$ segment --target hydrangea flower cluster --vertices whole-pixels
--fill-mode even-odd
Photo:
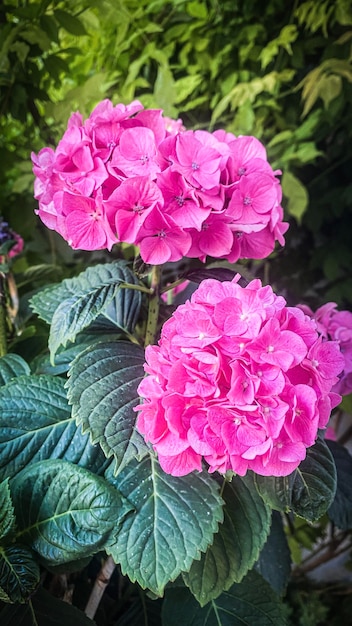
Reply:
[[[338,342],[345,361],[344,369],[333,389],[335,391],[343,396],[352,393],[352,313],[347,310],[343,310],[339,311],[335,302],[329,302],[318,308],[314,313],[307,305],[298,305],[302,310],[316,321],[317,328],[324,340],[333,340]]]
[[[186,257],[204,259],[208,256],[236,261],[240,258],[264,258],[272,252],[276,241],[283,245],[288,224],[284,223],[279,180],[267,160],[265,148],[255,137],[235,136],[220,130],[214,132],[185,130],[181,122],[164,117],[161,110],[145,110],[139,101],[114,106],[110,100],[103,100],[84,122],[80,113],[74,113],[70,118],[67,129],[55,150],[48,146],[32,156],[36,198],[40,201],[37,213],[46,226],[57,231],[75,249],[94,250],[112,247],[115,242],[125,242],[139,246],[142,259],[149,264],[161,264]]]
[[[175,475],[184,475],[194,470],[201,470],[203,457],[209,466],[209,472],[230,470],[242,476],[250,469],[261,475],[282,476],[290,474],[306,456],[306,448],[314,445],[318,430],[326,426],[332,409],[340,402],[340,396],[332,391],[345,362],[337,341],[324,341],[318,332],[315,321],[297,307],[287,307],[284,298],[275,294],[270,286],[262,286],[261,280],[255,279],[244,288],[238,284],[238,274],[232,281],[220,282],[213,279],[204,280],[186,303],[178,307],[172,316],[163,326],[159,343],[147,347],[145,370],[148,375],[140,383],[138,391],[143,400],[138,409],[137,428],[153,446],[165,472]]]

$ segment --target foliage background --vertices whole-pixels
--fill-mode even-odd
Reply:
[[[351,249],[352,211],[352,8],[349,0],[300,1],[270,0],[263,5],[262,0],[172,0],[63,0],[59,2],[44,0],[7,0],[0,7],[0,213],[25,240],[25,252],[14,264],[21,300],[18,335],[14,336],[12,348],[26,358],[47,345],[47,330],[41,322],[31,320],[26,301],[39,285],[76,274],[88,264],[104,258],[104,253],[93,254],[74,252],[54,233],[47,231],[35,217],[30,152],[56,143],[63,132],[70,112],[78,109],[86,116],[101,99],[108,97],[117,103],[139,98],[146,107],[163,108],[166,115],[182,119],[188,128],[224,128],[236,134],[253,134],[266,144],[270,162],[283,171],[282,182],[286,217],[290,222],[286,247],[265,261],[246,263],[248,269],[268,281],[293,304],[304,301],[315,307],[331,299],[344,308],[352,307]],[[313,607],[311,616],[296,597],[297,623],[309,625],[315,623],[318,609]],[[314,538],[307,524],[301,535],[309,548]]]

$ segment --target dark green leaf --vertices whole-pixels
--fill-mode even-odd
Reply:
[[[137,279],[124,262],[116,262],[90,267],[78,276],[71,279],[66,279],[61,283],[48,288],[36,294],[31,300],[32,309],[43,319],[51,324],[49,340],[49,347],[53,357],[60,345],[66,346],[69,341],[74,341],[76,335],[94,322],[99,315],[104,315],[118,327],[128,332],[132,332],[137,321],[141,302],[141,293],[135,289],[121,288],[121,284],[138,284]]]
[[[15,379],[0,389],[0,479],[13,476],[25,467],[38,461],[53,458],[61,458],[87,468],[96,473],[103,473],[107,464],[106,458],[99,446],[93,446],[90,442],[88,434],[83,434],[71,414],[64,387],[65,381],[51,376],[43,375],[39,376],[23,376]]]
[[[43,64],[45,68],[52,78],[59,79],[61,73],[67,74],[69,71],[69,67],[67,63],[61,58],[57,55],[53,54],[54,55],[49,55],[43,60]]]
[[[14,624],[21,626],[64,626],[94,626],[95,622],[86,617],[84,613],[75,607],[56,598],[43,589],[39,589],[31,599],[30,604],[22,605],[18,604],[5,606],[0,612],[1,626],[14,626]]]
[[[69,402],[73,405],[72,415],[83,428],[83,432],[89,432],[93,443],[99,443],[107,457],[114,456],[116,463],[115,471],[119,471],[133,458],[141,458],[148,452],[143,439],[135,428],[136,413],[133,409],[138,403],[137,387],[144,374],[144,352],[142,348],[129,342],[121,341],[96,343],[79,355],[72,364],[67,385]]]
[[[116,336],[110,332],[98,334],[89,330],[78,335],[74,343],[69,345],[65,348],[60,348],[55,357],[55,364],[53,365],[50,361],[50,357],[49,353],[37,356],[31,363],[31,367],[34,374],[48,374],[56,376],[67,372],[70,366],[76,357],[90,346],[91,346],[98,341],[111,341],[120,339],[121,333],[116,332]]]
[[[58,29],[57,24],[53,16],[47,15],[42,15],[40,18],[40,25],[42,30],[46,32],[51,40],[56,42],[57,43],[59,42],[58,35]]]
[[[271,529],[267,540],[261,552],[255,568],[279,595],[284,593],[290,577],[291,569],[291,557],[280,513],[273,511]]]
[[[13,505],[10,492],[8,480],[4,480],[4,481],[0,483],[0,539],[2,539],[11,532],[14,528],[15,522],[15,518]]]
[[[319,519],[329,508],[334,498],[336,490],[336,467],[331,453],[325,442],[321,439],[318,439],[315,445],[308,449],[306,459],[303,460],[295,473],[295,477],[292,488],[291,508],[298,515],[309,521],[313,522]]]
[[[242,582],[234,585],[228,590],[202,608],[187,589],[178,588],[167,590],[162,612],[163,625],[172,626],[221,626],[287,626],[286,609],[269,585],[257,572],[249,572]]]
[[[295,473],[288,476],[281,476],[277,477],[267,476],[263,476],[254,474],[254,480],[259,493],[266,503],[272,508],[278,511],[288,512],[291,507],[292,489]]]
[[[26,375],[30,374],[30,370],[29,366],[22,357],[14,353],[9,353],[4,356],[0,358],[0,385],[3,385],[7,383],[12,379],[21,375]]]
[[[328,515],[335,525],[344,530],[348,530],[352,528],[352,486],[351,482],[352,470],[352,457],[346,448],[334,441],[327,440],[327,444],[333,456],[336,465],[337,475],[337,487],[335,497],[328,511]]]
[[[86,35],[87,33],[82,22],[78,18],[67,12],[61,9],[54,9],[54,15],[60,25],[71,34],[79,36]]]
[[[28,547],[19,545],[13,545],[4,548],[0,547],[0,599],[6,602],[15,603],[23,603],[27,601],[38,585],[40,580],[40,571],[38,563],[34,560],[34,556],[32,552]]]
[[[248,475],[242,478],[238,476],[233,478],[232,483],[226,483],[222,495],[225,501],[224,514],[224,522],[220,526],[212,544],[202,556],[200,561],[194,561],[188,573],[183,574],[184,580],[202,607],[203,606],[220,595],[223,591],[227,591],[235,581],[239,583],[258,558],[259,553],[265,542],[270,528],[271,518],[270,510],[256,490],[252,476]]]
[[[28,544],[50,565],[68,562],[96,553],[115,541],[121,522],[132,507],[124,497],[102,477],[98,477],[87,470],[65,461],[57,460],[49,460],[34,464],[25,469],[9,482],[19,530],[16,537]]]
[[[154,457],[147,457],[140,462],[132,461],[115,479],[109,478],[134,506],[136,510],[134,514],[125,519],[115,545],[110,548],[113,559],[120,563],[122,571],[133,581],[137,581],[143,588],[148,588],[157,595],[161,596],[167,583],[176,579],[181,572],[189,569],[194,559],[198,559],[212,541],[219,524],[223,520],[222,500],[219,494],[219,486],[208,473],[192,473],[184,477],[175,477],[164,473]]]
[[[214,279],[222,281],[232,281],[237,272],[225,267],[219,267],[217,268],[209,268],[193,270],[189,271],[185,274],[185,278],[193,282],[200,283],[204,280],[209,279]]]
[[[291,510],[308,521],[316,521],[326,512],[334,499],[336,488],[336,467],[332,456],[326,443],[319,437],[314,446],[308,449],[306,457],[291,475],[283,477],[272,477],[254,476],[257,488],[262,497],[271,507],[280,511],[286,511]]]

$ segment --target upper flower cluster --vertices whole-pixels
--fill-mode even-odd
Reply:
[[[305,457],[306,449],[314,444],[318,429],[326,426],[332,408],[340,402],[340,396],[331,392],[345,363],[337,342],[323,340],[317,331],[316,322],[296,307],[287,307],[284,298],[275,295],[270,286],[263,287],[260,280],[254,280],[244,288],[238,285],[238,275],[232,282],[221,282],[211,279],[204,280],[188,302],[178,307],[171,318],[164,324],[158,346],[147,346],[145,370],[148,374],[140,383],[138,391],[144,401],[139,408],[138,429],[154,447],[164,470],[177,476],[201,469],[202,456],[209,465],[209,470],[224,472],[231,470],[243,476],[249,468],[259,474],[277,476],[290,474]]]
[[[139,246],[141,256],[146,263],[159,264],[187,257],[205,259],[207,255],[233,262],[241,258],[264,258],[272,252],[277,241],[284,246],[284,234],[288,226],[283,220],[280,184],[267,159],[263,145],[253,137],[238,136],[222,131],[186,131],[180,121],[175,122],[163,116],[161,110],[144,110],[140,102],[115,106],[108,100],[103,100],[84,123],[80,113],[72,114],[68,127],[56,149],[45,148],[32,157],[35,179],[35,196],[39,202],[38,215],[48,227],[59,232],[73,248],[91,250],[110,248],[116,242],[126,242]]]
[[[339,311],[335,302],[329,302],[320,307],[314,312],[308,307],[304,305],[298,305],[302,310],[316,321],[318,330],[321,334],[324,340],[333,340],[338,342],[345,361],[344,369],[339,378],[333,390],[342,395],[349,395],[352,391],[352,312],[345,310]]]

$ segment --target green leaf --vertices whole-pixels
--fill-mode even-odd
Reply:
[[[181,103],[185,100],[191,98],[197,88],[203,81],[203,77],[200,73],[198,74],[188,75],[183,77],[176,81],[174,85],[175,91],[175,96],[174,100],[175,104]]]
[[[40,588],[28,603],[24,605],[18,604],[5,606],[0,612],[0,616],[1,626],[12,626],[17,623],[20,626],[64,626],[94,626],[95,622],[86,617],[84,613],[76,607],[71,605],[56,598],[44,589]]]
[[[330,451],[323,439],[318,438],[314,446],[308,448],[306,457],[291,475],[283,477],[265,477],[256,475],[255,480],[259,493],[271,507],[280,511],[286,511],[291,510],[304,519],[313,522],[319,519],[327,510],[334,499],[336,488],[336,467]]]
[[[249,572],[242,582],[234,585],[227,591],[220,595],[216,600],[212,600],[207,606],[202,608],[187,589],[178,588],[167,590],[165,600],[163,604],[162,615],[163,624],[170,626],[222,626],[287,626],[286,608],[266,581],[257,572]]]
[[[27,601],[38,585],[40,580],[40,569],[38,564],[34,559],[33,553],[26,546],[16,545],[12,545],[4,548],[0,546],[0,600],[12,603],[23,603]]]
[[[119,471],[134,458],[141,459],[148,451],[143,439],[135,428],[136,413],[133,409],[138,403],[137,387],[144,375],[144,351],[140,346],[123,341],[97,343],[78,355],[71,367],[67,384],[69,401],[73,405],[72,415],[83,428],[83,432],[89,432],[93,443],[99,443],[108,459],[113,455],[116,461],[115,472]]]
[[[105,469],[107,462],[104,454],[99,446],[93,446],[89,440],[89,435],[83,435],[71,414],[64,386],[65,381],[51,376],[42,375],[40,376],[23,376],[15,379],[0,389],[0,479],[14,475],[28,465],[43,460],[53,458],[59,458],[76,463],[97,473],[102,473]]]
[[[22,358],[22,357],[14,353],[9,353],[4,356],[0,358],[0,385],[4,385],[14,378],[22,375],[26,375],[30,374],[30,368],[28,364]]]
[[[287,200],[287,210],[290,215],[296,218],[297,222],[300,224],[303,216],[307,209],[309,200],[307,189],[295,175],[286,169],[282,177],[282,191]]]
[[[283,525],[281,515],[276,511],[272,511],[272,522],[270,532],[267,540],[261,552],[255,568],[271,586],[277,594],[281,595],[285,592],[291,573],[291,555]]]
[[[258,558],[259,553],[265,542],[270,529],[271,517],[271,511],[257,492],[252,477],[249,473],[246,477],[235,476],[230,483],[226,483],[222,495],[225,501],[224,514],[224,522],[220,525],[218,533],[214,537],[213,543],[202,556],[200,561],[194,561],[189,572],[183,574],[184,581],[198,601],[203,606],[220,595],[223,591],[227,591],[235,581],[239,583]]]
[[[259,493],[266,503],[273,509],[279,511],[286,512],[290,511],[292,494],[292,486],[294,479],[294,474],[287,476],[280,476],[276,477],[270,476],[263,476],[254,474],[255,483]]]
[[[43,319],[51,324],[49,340],[49,347],[53,357],[60,345],[66,346],[68,342],[73,341],[78,333],[85,329],[100,315],[104,315],[118,327],[128,332],[132,332],[137,321],[141,304],[141,293],[135,289],[121,288],[121,284],[127,284],[137,285],[138,281],[134,274],[123,261],[89,267],[76,277],[65,280],[36,294],[31,300],[31,305],[34,311]]]
[[[14,507],[13,506],[11,495],[9,487],[8,480],[4,480],[0,485],[0,539],[3,539],[7,535],[14,529],[15,523]]]
[[[334,498],[336,490],[336,467],[331,453],[325,442],[321,439],[318,439],[315,445],[308,449],[306,458],[303,460],[296,471],[292,488],[291,505],[293,511],[298,515],[311,522],[318,520],[328,509]]]
[[[115,537],[123,519],[132,508],[130,504],[117,489],[113,487],[103,478],[95,475],[87,470],[65,461],[57,460],[47,460],[35,464],[26,468],[10,481],[10,487],[13,499],[18,529],[17,538],[31,546],[48,565],[56,565],[92,555],[115,541]]]
[[[118,340],[121,338],[121,334],[118,330],[115,335],[111,330],[105,333],[99,331],[95,333],[93,328],[78,335],[74,343],[69,345],[65,348],[60,348],[55,357],[55,364],[50,363],[50,357],[49,353],[41,354],[36,357],[31,363],[32,372],[35,374],[49,374],[55,376],[65,373],[67,373],[74,359],[82,352],[97,342],[97,340],[110,342],[115,339]]]
[[[56,21],[54,17],[50,15],[41,15],[39,19],[42,30],[46,32],[51,40],[57,43],[59,43],[58,33],[58,29]]]
[[[74,35],[81,36],[87,34],[86,30],[83,25],[81,21],[76,17],[69,13],[63,10],[59,9],[54,9],[54,15],[59,24],[68,32]]]
[[[351,484],[352,466],[352,457],[346,448],[336,442],[327,440],[327,444],[333,456],[336,465],[337,477],[337,486],[335,498],[328,510],[328,516],[334,524],[343,530],[348,530],[352,528],[352,488]]]
[[[181,572],[190,569],[193,560],[199,558],[213,540],[213,536],[223,518],[222,503],[218,485],[208,473],[192,473],[183,477],[175,477],[164,473],[154,457],[147,457],[140,462],[132,461],[115,479],[109,478],[136,508],[135,513],[124,520],[115,545],[109,548],[114,560],[120,563],[122,571],[133,581],[137,581],[142,588],[147,588],[160,597],[167,583],[176,579]]]

